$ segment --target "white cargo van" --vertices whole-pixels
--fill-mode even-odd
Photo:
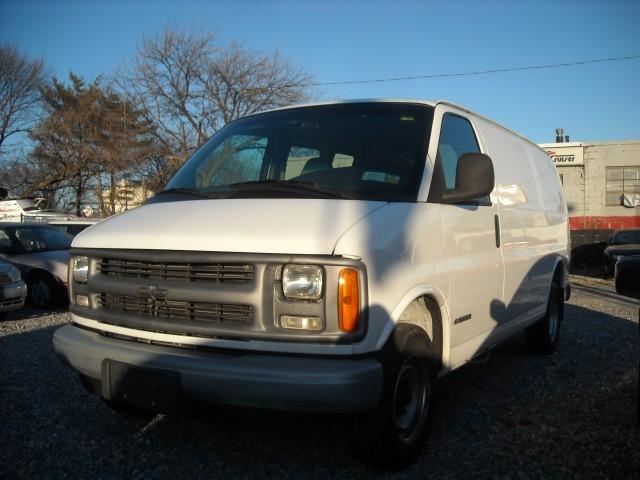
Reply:
[[[230,123],[194,153],[160,193],[141,207],[105,221],[74,237],[69,281],[72,323],[55,332],[54,345],[59,357],[79,373],[84,384],[114,408],[172,412],[204,402],[291,410],[353,412],[356,443],[361,453],[374,463],[389,467],[407,465],[420,453],[426,434],[427,419],[432,409],[434,381],[524,328],[531,349],[549,354],[555,349],[567,291],[568,240],[567,210],[559,178],[547,154],[529,141],[483,117],[446,102],[400,101],[354,101],[286,108],[247,117]]]

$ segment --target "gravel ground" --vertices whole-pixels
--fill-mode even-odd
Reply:
[[[482,363],[474,363],[455,371],[440,382],[437,413],[427,448],[416,464],[401,472],[379,472],[362,466],[350,457],[344,417],[237,410],[215,408],[204,418],[175,418],[158,415],[152,418],[130,418],[115,414],[83,390],[73,373],[56,360],[51,344],[52,331],[69,320],[66,311],[45,313],[25,309],[0,322],[0,478],[248,478],[426,478],[638,478],[640,470],[640,431],[636,414],[636,395],[638,360],[638,304],[612,294],[610,283],[574,276],[574,295],[566,307],[559,350],[552,356],[536,356],[526,353],[522,334],[498,348]]]

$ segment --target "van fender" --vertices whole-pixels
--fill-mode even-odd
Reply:
[[[392,333],[402,314],[411,303],[417,299],[426,296],[433,298],[440,309],[440,313],[442,324],[442,371],[448,370],[450,351],[450,330],[449,313],[445,297],[440,290],[432,285],[426,284],[418,284],[412,288],[404,295],[391,312],[390,316],[391,322],[387,322],[382,332],[377,341],[375,348],[378,351],[382,349]]]
[[[567,265],[567,259],[560,255],[558,255],[555,260],[553,267],[553,273],[551,279],[551,281],[548,286],[546,298],[547,304],[551,294],[551,289],[553,281],[554,276],[559,264],[561,264],[561,286],[564,291],[565,300],[569,299],[568,297],[570,293],[569,276]]]

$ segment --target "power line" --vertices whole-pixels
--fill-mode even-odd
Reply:
[[[399,81],[425,79],[470,76],[530,70],[538,70],[573,66],[590,64],[621,61],[640,58],[640,55],[594,59],[553,64],[513,67],[465,72],[436,74],[399,77],[394,77],[378,79],[326,82],[310,83],[302,86],[329,86],[344,85],[363,84],[393,82]]]

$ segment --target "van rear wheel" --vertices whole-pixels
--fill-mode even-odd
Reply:
[[[356,455],[366,464],[387,469],[399,469],[413,463],[422,451],[427,437],[429,420],[431,416],[433,400],[434,370],[430,364],[428,355],[430,343],[428,336],[416,326],[400,324],[396,328],[394,334],[383,351],[384,383],[380,405],[373,411],[362,414],[356,419],[354,427],[354,444]]]
[[[529,350],[536,353],[551,354],[556,350],[559,337],[560,326],[563,319],[564,305],[564,292],[558,282],[554,278],[549,296],[546,313],[543,318],[525,330],[527,345]]]

